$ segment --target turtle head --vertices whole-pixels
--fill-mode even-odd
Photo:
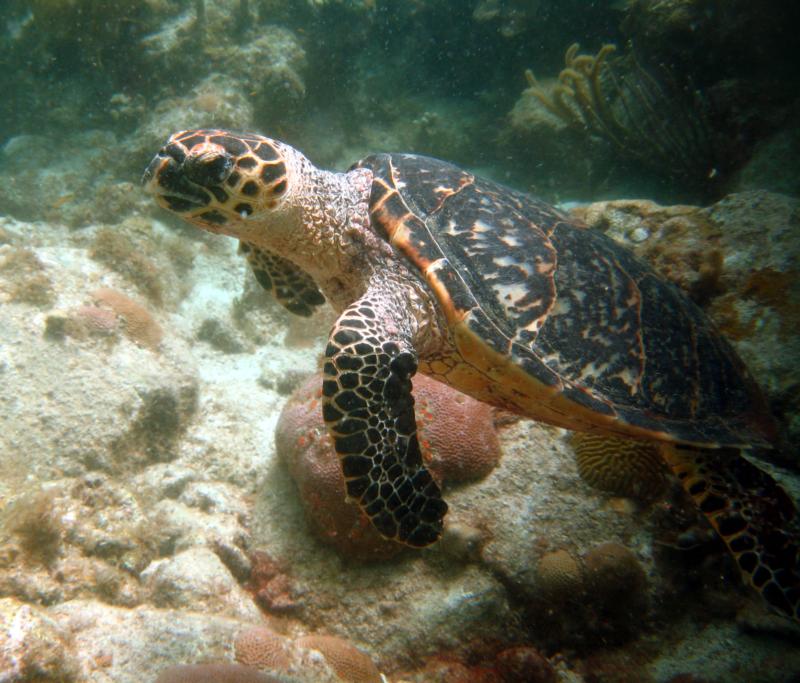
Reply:
[[[172,135],[147,167],[142,182],[146,189],[154,194],[161,206],[205,230],[245,238],[265,222],[270,215],[278,214],[285,205],[289,187],[289,175],[285,158],[285,146],[271,139],[255,134],[241,134],[211,129],[185,130]]]

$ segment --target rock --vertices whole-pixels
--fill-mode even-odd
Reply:
[[[40,609],[22,603],[13,598],[0,598],[0,680],[10,683],[21,683],[29,681],[49,681],[65,683],[78,680],[78,665],[71,648],[68,635],[61,630],[56,622]]]
[[[80,680],[96,680],[117,683],[137,683],[154,680],[160,671],[177,662],[210,661],[230,661],[229,654],[235,634],[244,626],[242,622],[216,615],[197,613],[190,610],[163,610],[150,607],[141,607],[133,610],[109,606],[98,602],[81,600],[67,602],[50,609],[51,617],[65,629],[72,641],[81,667]]]
[[[197,611],[255,621],[259,619],[260,613],[248,594],[241,588],[227,568],[213,551],[207,548],[193,547],[169,558],[155,561],[142,572],[141,578],[149,592],[150,600],[156,607],[182,607]]]

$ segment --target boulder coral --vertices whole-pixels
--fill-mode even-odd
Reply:
[[[298,388],[287,401],[276,428],[276,449],[298,487],[311,529],[319,538],[347,556],[362,559],[381,559],[397,554],[404,546],[381,538],[356,506],[346,502],[344,482],[339,463],[323,423],[321,405],[321,376],[314,375]],[[501,451],[495,427],[492,408],[424,376],[414,378],[414,393],[417,410],[418,433],[424,458],[433,476],[440,482],[459,482],[473,480],[487,475],[498,463]]]
[[[614,621],[624,621],[634,608],[639,609],[645,605],[647,592],[647,580],[645,571],[635,554],[622,544],[614,542],[604,542],[594,546],[578,557],[566,549],[559,549],[545,553],[540,559],[536,568],[538,589],[541,598],[550,603],[561,605],[569,603],[577,604],[603,614]]]
[[[537,583],[541,594],[546,600],[558,603],[564,603],[581,595],[585,589],[585,580],[584,571],[579,559],[565,549],[559,549],[542,555],[537,566]]]
[[[636,605],[641,605],[644,599],[647,582],[645,572],[637,557],[630,549],[619,543],[605,542],[593,547],[583,555],[583,561],[586,572],[587,582],[595,597],[605,606],[617,611],[624,610]]]
[[[291,662],[291,653],[292,643],[290,639],[284,636],[280,635],[265,627],[252,627],[241,632],[237,637],[235,643],[235,658],[241,664],[260,669],[268,669],[284,671],[288,668]]]

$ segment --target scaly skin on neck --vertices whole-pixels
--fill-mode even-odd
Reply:
[[[284,200],[290,222],[279,231],[284,236],[279,247],[274,241],[262,245],[291,260],[312,276],[333,308],[339,313],[361,297],[371,286],[376,285],[385,293],[391,293],[397,307],[412,314],[395,316],[384,324],[395,325],[397,320],[405,318],[411,328],[404,332],[415,339],[420,357],[439,351],[449,335],[440,311],[434,306],[417,273],[411,271],[395,250],[374,231],[369,214],[369,200],[373,173],[363,167],[342,174],[318,169],[303,155],[295,149],[276,142],[286,162],[291,187]],[[271,219],[266,217],[267,232],[275,234]]]
[[[273,211],[274,216],[254,214],[246,220],[262,224],[248,237],[255,245],[265,247],[294,262],[314,279],[335,310],[340,311],[362,295],[375,274],[384,271],[387,261],[395,257],[390,246],[373,232],[368,213],[368,205],[372,174],[368,169],[356,169],[345,174],[317,169],[302,154],[291,148],[280,145],[287,167],[289,188],[280,208]]]

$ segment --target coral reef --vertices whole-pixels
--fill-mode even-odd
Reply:
[[[554,631],[560,639],[568,638],[585,645],[601,631],[608,642],[623,642],[635,636],[648,603],[649,588],[644,568],[635,554],[627,547],[617,542],[605,542],[592,547],[579,556],[563,548],[547,552],[541,556],[536,566],[536,595],[533,601],[546,610],[547,615],[544,619]]]
[[[220,320],[213,318],[208,318],[201,323],[197,331],[196,337],[199,341],[203,341],[208,343],[216,349],[224,353],[232,354],[236,354],[244,352],[246,348],[233,332],[224,326]]]
[[[120,466],[125,468],[141,466],[142,462],[165,462],[174,458],[176,444],[187,428],[189,421],[197,410],[197,387],[190,385],[177,390],[161,388],[146,392],[142,392],[140,404],[133,415],[128,430],[113,443],[114,455]]]
[[[501,651],[496,658],[496,664],[502,683],[557,683],[558,675],[550,662],[539,652],[535,648],[528,646],[520,646]]]
[[[646,501],[654,499],[665,491],[667,470],[657,445],[647,442],[641,442],[577,432],[572,435],[571,442],[575,451],[579,474],[591,486],[615,495],[624,496]]]
[[[291,660],[290,650],[292,646],[291,639],[280,635],[265,627],[252,627],[239,633],[234,644],[236,661],[244,665],[259,669],[273,669],[284,671],[289,667]]]
[[[54,621],[38,609],[10,597],[2,597],[0,601],[0,675],[4,681],[29,681],[61,683],[70,683],[81,680],[78,675],[79,668],[70,647],[68,635],[62,631]]]
[[[433,476],[438,480],[452,483],[477,480],[485,476],[495,468],[501,455],[498,437],[493,423],[494,411],[492,407],[466,396],[422,375],[418,375],[414,380],[415,408],[421,448],[428,468]]]
[[[284,408],[276,429],[276,451],[286,463],[297,485],[312,529],[317,536],[347,556],[377,559],[390,556],[400,551],[402,546],[381,538],[356,506],[345,501],[344,482],[337,457],[331,446],[322,420],[321,405],[321,375],[313,375],[292,395]],[[432,475],[443,482],[471,481],[487,475],[496,465],[500,456],[500,447],[494,426],[492,408],[424,376],[416,376],[414,385],[420,444]]]
[[[124,326],[124,322],[114,310],[93,305],[84,305],[65,313],[52,312],[45,318],[45,329],[44,336],[49,339],[60,341],[67,337],[82,341],[92,338],[105,338],[114,343],[118,338],[118,334]]]
[[[49,565],[59,553],[62,537],[62,528],[53,499],[53,491],[39,490],[27,493],[17,499],[4,513],[3,526],[12,534],[18,537],[21,548],[29,560]]]
[[[265,611],[278,614],[286,614],[298,611],[301,605],[297,598],[297,591],[284,568],[264,551],[256,550],[250,556],[251,566],[245,587],[252,595],[258,605]]]
[[[132,293],[120,276],[88,256],[97,227],[77,231],[65,224],[23,223],[7,217],[0,221],[10,249],[25,245],[47,268],[58,309],[42,310],[26,305],[0,305],[0,453],[0,509],[38,520],[39,490],[50,498],[42,510],[53,548],[46,563],[28,553],[35,542],[5,526],[0,534],[0,593],[49,623],[45,648],[34,629],[0,629],[0,677],[61,680],[151,681],[176,662],[203,662],[200,676],[216,661],[229,669],[237,634],[262,625],[290,641],[292,674],[260,673],[306,683],[340,680],[318,651],[295,646],[305,633],[333,634],[364,650],[392,681],[473,680],[501,683],[552,678],[550,669],[572,683],[633,672],[641,680],[665,680],[689,669],[712,680],[781,682],[800,667],[793,641],[773,633],[736,583],[735,571],[714,542],[704,542],[696,513],[673,492],[661,504],[639,509],[586,491],[565,432],[527,421],[503,419],[497,435],[504,455],[486,477],[447,490],[450,507],[443,541],[428,550],[381,562],[356,562],[309,538],[306,515],[287,468],[279,464],[271,440],[286,391],[301,374],[312,374],[325,334],[303,349],[285,345],[287,319],[254,296],[242,312],[251,325],[249,353],[229,354],[195,339],[203,320],[215,319],[231,330],[235,300],[252,279],[235,253],[213,237],[188,242],[190,267],[180,279],[190,296],[157,312],[164,337],[158,355],[133,343],[107,343],[123,333],[113,310],[87,304],[87,292],[105,286]],[[791,273],[796,205],[786,198],[752,192],[727,199],[711,208],[595,205],[585,211],[602,228],[668,267],[678,283],[692,283],[706,234],[724,258],[707,303],[712,309],[760,270]],[[737,314],[747,330],[740,339],[763,364],[758,372],[790,396],[792,338],[779,323],[792,301],[780,301],[780,279],[756,276],[766,283]],[[558,549],[570,554],[577,600],[549,597],[538,572]],[[42,335],[50,319],[75,320],[105,311],[96,331],[57,343]],[[146,237],[165,282],[177,281],[178,264],[166,254],[173,229],[156,223]],[[628,547],[648,579],[644,586],[629,553],[593,549],[601,541]],[[438,424],[449,408],[446,400],[420,420]],[[619,597],[620,582],[629,583],[640,598]],[[324,436],[322,424],[300,421]],[[3,657],[11,651],[22,669]]]
[[[633,623],[642,612],[646,602],[647,590],[647,582],[645,572],[635,554],[628,548],[618,543],[606,542],[593,547],[583,555],[583,562],[586,574],[586,580],[596,605],[615,622]]]

